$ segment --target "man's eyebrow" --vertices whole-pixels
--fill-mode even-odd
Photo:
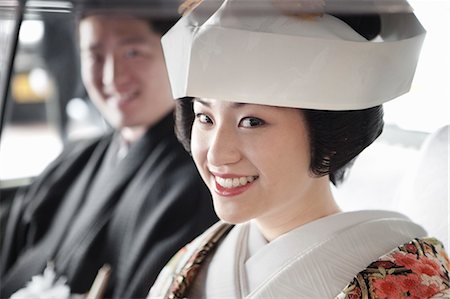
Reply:
[[[95,51],[100,49],[104,47],[101,44],[97,43],[95,44],[93,44],[82,47],[80,47],[80,49],[82,52],[89,51]]]
[[[127,37],[119,40],[119,44],[121,45],[132,44],[147,44],[148,42],[148,38],[139,36],[135,36],[137,37]]]
[[[118,43],[119,45],[123,45],[142,44],[147,44],[149,40],[144,37],[125,37],[127,38],[120,39]],[[100,43],[94,43],[85,47],[81,48],[82,51],[94,51],[103,49],[105,47],[102,43],[98,42]]]

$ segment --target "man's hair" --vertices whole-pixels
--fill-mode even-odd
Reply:
[[[172,17],[168,18],[164,18],[160,17],[159,18],[149,17],[138,15],[129,14],[130,17],[132,17],[146,22],[149,28],[162,36],[177,22],[177,19]],[[115,15],[117,16],[129,15],[123,13],[121,14],[113,11],[107,12],[109,11],[94,12],[96,11],[86,11],[82,12],[76,13],[75,22],[77,30],[77,37],[78,35],[78,30],[80,22],[85,18],[92,15],[102,15],[114,17]]]
[[[349,168],[356,157],[380,135],[384,126],[383,117],[383,110],[382,105],[362,110],[335,111],[323,110],[299,109],[299,113],[303,115],[307,129],[310,147],[310,170],[314,175],[319,176],[329,175],[332,183],[336,185],[343,181],[345,172]],[[187,97],[176,101],[176,133],[179,140],[187,151],[191,152],[190,146],[192,126],[195,116],[193,110],[193,105],[192,98]]]
[[[150,28],[155,32],[161,35],[161,36],[165,34],[176,22],[177,20],[173,18],[169,18],[165,19],[166,18],[162,18],[136,17],[145,21],[146,21]]]
[[[121,16],[125,15],[146,21],[149,27],[157,33],[163,35],[176,23],[180,16],[177,11],[177,2],[175,2],[164,0],[149,0],[145,2],[140,2],[124,0],[81,0],[76,2],[74,7],[76,26],[77,29],[81,20],[90,15],[104,15],[114,17],[114,15]]]

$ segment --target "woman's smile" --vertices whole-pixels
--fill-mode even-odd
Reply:
[[[227,197],[239,195],[249,189],[252,185],[254,181],[258,179],[258,176],[249,175],[245,176],[226,174],[220,174],[222,175],[215,174],[211,174],[214,176],[215,186],[215,191],[218,195]]]

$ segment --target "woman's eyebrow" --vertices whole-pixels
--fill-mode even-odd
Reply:
[[[196,102],[208,107],[209,107],[211,106],[209,102],[204,101],[199,98],[196,98],[192,101],[195,102]]]
[[[231,104],[232,108],[238,108],[249,105],[250,104],[245,103],[233,102]]]
[[[233,108],[238,108],[244,106],[249,105],[251,104],[235,102],[230,102],[230,104],[232,107]],[[211,105],[210,103],[199,98],[195,98],[194,101],[199,103],[205,106],[210,107],[211,107]]]

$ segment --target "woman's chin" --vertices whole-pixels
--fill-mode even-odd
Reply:
[[[231,224],[238,224],[246,222],[250,220],[252,218],[248,217],[247,217],[241,213],[232,212],[228,211],[222,211],[224,210],[215,209],[216,213],[220,219],[224,222]]]

